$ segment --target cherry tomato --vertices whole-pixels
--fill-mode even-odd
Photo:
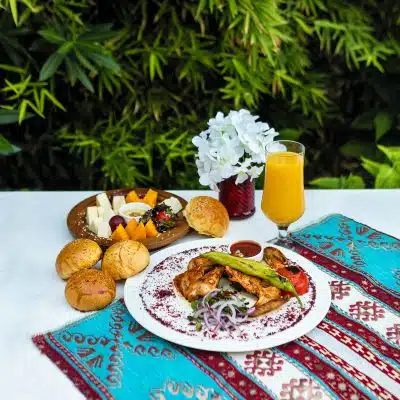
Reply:
[[[156,215],[157,220],[168,220],[172,217],[169,215],[164,211],[160,211],[157,215],[157,217]]]
[[[308,292],[309,286],[309,282],[308,277],[304,272],[299,269],[290,267],[288,268],[284,267],[286,268],[280,268],[279,270],[279,274],[285,277],[290,280],[294,287],[298,295],[302,295]]]

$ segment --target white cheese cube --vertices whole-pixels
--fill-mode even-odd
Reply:
[[[94,219],[98,217],[98,213],[97,208],[96,206],[90,206],[92,207],[87,207],[86,214],[86,222],[89,227],[93,224],[94,220]]]
[[[103,221],[104,213],[104,208],[102,207],[97,207],[98,217],[102,219]]]
[[[102,207],[105,209],[111,209],[111,204],[106,194],[107,193],[102,193],[96,196],[96,204],[98,207]]]
[[[121,195],[122,196],[114,196],[113,199],[113,209],[115,213],[118,213],[121,206],[126,204],[125,197]]]
[[[177,214],[181,209],[182,211],[182,206],[180,202],[177,198],[173,197],[171,197],[161,202],[163,203],[171,208],[172,212],[175,214]]]
[[[111,234],[111,229],[109,225],[108,221],[100,221],[98,225],[97,234],[97,236],[107,238],[109,238]]]
[[[110,219],[114,216],[115,216],[115,215],[114,211],[110,208],[105,208],[104,211],[103,217],[103,221],[107,222],[108,223]]]
[[[98,227],[99,223],[103,221],[103,218],[101,217],[96,217],[89,226],[89,230],[97,235],[98,229]]]

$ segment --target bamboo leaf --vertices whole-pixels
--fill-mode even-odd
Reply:
[[[43,30],[39,30],[38,33],[44,38],[51,43],[60,44],[64,43],[65,39],[63,39],[65,38],[55,31],[51,29],[45,29]]]
[[[396,163],[396,162],[400,161],[400,146],[396,146],[388,147],[380,145],[376,146],[383,152],[392,163]]]
[[[300,27],[306,34],[311,35],[313,32],[313,28],[307,25],[305,21],[302,16],[299,16],[302,14],[293,17],[294,19]]]
[[[316,20],[315,22],[315,26],[318,27],[323,27],[341,31],[345,31],[346,29],[346,27],[342,24],[335,23],[331,21],[324,19],[322,20]]]
[[[234,58],[232,60],[233,65],[234,65],[236,70],[242,79],[245,77],[247,71],[246,70],[245,66],[238,60]]]
[[[15,93],[19,96],[20,92],[20,84],[15,84],[11,83],[8,79],[6,79],[4,80],[7,86],[8,87],[3,88],[2,91],[5,92],[13,91]]]
[[[58,48],[57,53],[64,54],[66,54],[70,52],[73,48],[75,45],[75,43],[71,41],[66,41]]]
[[[363,179],[361,176],[355,175],[350,174],[347,178],[347,180],[345,177],[342,188],[347,189],[363,189],[365,188],[365,184]]]
[[[360,176],[350,174],[348,177],[341,176],[340,178],[334,177],[324,177],[315,179],[309,183],[312,185],[322,189],[361,189],[365,188],[365,184],[363,178]]]
[[[45,118],[44,114],[42,112],[38,106],[37,106],[31,101],[27,99],[23,99],[21,103],[20,102],[19,112],[24,114],[24,118],[25,118],[26,110],[28,105],[34,111],[40,116],[43,118]]]
[[[392,122],[392,117],[386,112],[379,112],[376,116],[374,120],[375,130],[375,138],[377,142],[391,129],[393,121]]]
[[[43,8],[43,7],[32,4],[33,3],[29,0],[19,0],[24,4],[25,4],[30,11],[34,13],[40,12]]]
[[[346,157],[359,159],[360,157],[376,158],[378,152],[377,150],[370,141],[365,140],[351,139],[339,148],[340,153]]]
[[[38,106],[42,113],[44,110],[44,102],[41,102],[39,94],[39,90],[36,88],[34,88],[33,93],[34,99],[36,106]]]
[[[157,58],[157,62],[155,63],[156,71],[158,75],[161,79],[163,78],[163,74],[161,66],[161,64]]]
[[[12,155],[22,150],[18,147],[12,144],[1,134],[0,135],[0,155],[5,156]]]
[[[75,62],[71,60],[71,58],[67,56],[65,59],[65,61],[67,68],[68,73],[72,86],[74,86],[76,82],[77,78],[77,72],[75,66]]]
[[[87,53],[87,57],[88,57],[93,60],[96,64],[102,67],[104,67],[114,72],[119,72],[120,70],[120,66],[115,60],[112,56],[104,54],[96,53]]]
[[[279,132],[279,139],[290,140],[297,141],[299,138],[302,132],[298,129],[291,128],[287,128],[285,129],[281,129]]]
[[[42,67],[40,73],[39,80],[41,81],[46,80],[52,76],[53,76],[64,59],[65,58],[65,54],[56,52],[50,56]]]
[[[20,88],[21,93],[24,93],[28,86],[31,80],[31,75],[28,75],[26,79],[25,79],[19,84],[21,85]]]
[[[19,117],[18,122],[20,125],[25,118],[26,111],[28,104],[27,100],[23,100],[20,105],[19,110]]]
[[[19,21],[18,25],[20,26],[24,24],[28,19],[32,13],[31,9],[27,8],[22,12],[22,13],[20,17],[19,16]]]
[[[326,189],[339,189],[340,187],[340,182],[339,178],[333,177],[320,177],[322,178],[318,178],[311,181],[310,184],[319,188]]]
[[[102,23],[104,24],[88,25],[87,26],[89,31],[92,32],[108,32],[112,29],[113,25],[113,23]]]
[[[205,8],[207,4],[207,0],[200,0],[198,4],[197,10],[196,13],[196,19],[199,18],[200,15]]]
[[[113,94],[114,91],[111,83],[108,76],[106,74],[102,74],[104,75],[101,78],[101,82],[103,82],[105,86],[109,93]]]
[[[80,68],[78,64],[74,63],[76,72],[76,76],[79,81],[91,92],[94,93],[94,89],[92,84],[85,72]]]
[[[362,167],[366,170],[372,175],[376,177],[378,175],[380,168],[382,164],[379,163],[371,160],[364,157],[361,157],[362,163]]]
[[[96,74],[98,73],[98,71],[96,67],[80,52],[76,49],[75,50],[75,55],[78,60],[82,66],[83,66],[92,72]]]
[[[158,63],[158,61],[157,57],[154,53],[150,53],[149,60],[149,67],[150,79],[153,80],[154,80],[156,69],[156,63]]]
[[[11,12],[15,25],[18,26],[18,11],[17,0],[9,0],[9,4],[10,6]]]
[[[95,30],[90,31],[90,32],[83,34],[79,36],[79,40],[91,42],[102,42],[106,40],[112,39],[116,36],[120,34],[120,32],[116,31],[100,31],[96,32]]]
[[[73,21],[77,22],[79,25],[83,25],[83,23],[79,15],[67,7],[63,6],[62,4],[58,4],[58,9],[62,11],[65,15]]]
[[[382,164],[379,170],[375,180],[375,188],[396,188],[400,187],[400,173],[399,173],[393,168],[386,164]]]
[[[86,52],[95,53],[100,53],[104,52],[104,48],[99,44],[95,42],[84,41],[79,39],[76,42],[77,47],[82,51]]]
[[[11,65],[5,64],[0,64],[0,69],[12,72],[21,73],[19,74],[24,74],[26,71],[26,69],[19,67]]]
[[[47,97],[53,104],[59,108],[64,111],[66,111],[65,107],[59,102],[53,94],[46,89],[42,89],[40,93],[41,101],[42,102],[44,102],[44,98]]]
[[[228,0],[228,3],[230,11],[232,17],[235,17],[238,12],[238,5],[236,4],[236,0]]]
[[[0,125],[9,124],[11,124],[19,121],[19,114],[18,110],[14,110],[0,109]],[[24,120],[30,118],[34,116],[34,114],[27,112],[26,112],[24,116]]]

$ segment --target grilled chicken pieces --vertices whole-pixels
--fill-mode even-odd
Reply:
[[[281,296],[281,292],[277,287],[270,286],[264,281],[256,277],[247,275],[228,266],[221,266],[215,265],[209,260],[200,256],[191,260],[188,266],[188,270],[174,278],[174,283],[179,292],[190,302],[204,296],[216,288],[224,272],[225,272],[230,280],[239,284],[248,292],[256,296],[258,299],[254,306],[256,308],[252,315],[253,317],[258,316],[271,311],[281,306],[287,300]]]
[[[272,268],[276,270],[280,270],[279,269],[287,266],[288,261],[287,259],[281,251],[276,248],[272,247],[266,247],[264,250],[264,261]]]
[[[224,267],[220,266],[215,266],[212,262],[205,258],[201,257],[196,257],[189,262],[188,270],[181,274],[177,275],[174,279],[175,285],[179,291],[188,301],[192,301],[204,296],[216,288],[224,271]]]
[[[248,292],[258,297],[258,299],[254,306],[256,308],[252,315],[253,316],[258,316],[277,308],[285,302],[281,297],[281,292],[277,287],[270,286],[264,281],[256,277],[247,275],[228,266],[225,266],[225,270],[230,280],[239,284]]]

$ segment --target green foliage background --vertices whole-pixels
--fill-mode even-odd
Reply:
[[[400,3],[396,0],[357,0],[210,0],[104,1],[84,0],[0,0],[0,89],[1,93],[0,126],[0,185],[4,188],[80,189],[153,184],[165,188],[198,188],[198,181],[191,138],[205,128],[207,120],[219,111],[247,108],[280,132],[282,138],[300,140],[307,145],[306,181],[312,186],[329,188],[400,187],[400,123],[399,119],[400,79]]]

